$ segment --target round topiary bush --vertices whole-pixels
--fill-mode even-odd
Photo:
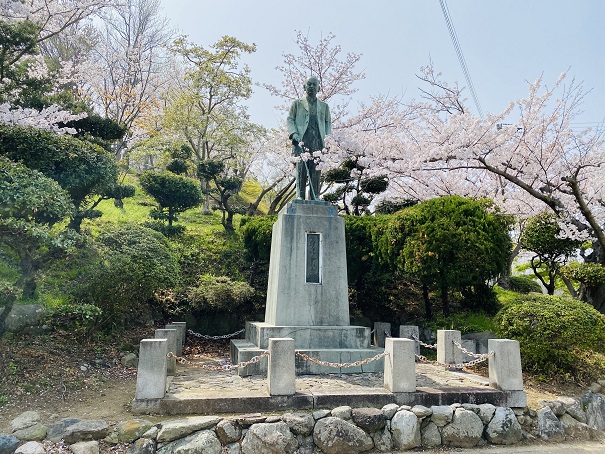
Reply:
[[[500,310],[495,318],[496,332],[500,338],[517,339],[520,343],[521,357],[524,370],[550,377],[563,374],[583,381],[605,372],[605,316],[586,303],[568,298],[543,295],[521,295]]]
[[[540,284],[530,277],[526,276],[510,276],[510,290],[520,293],[526,294],[534,292],[535,293],[542,293],[542,289],[540,286]]]

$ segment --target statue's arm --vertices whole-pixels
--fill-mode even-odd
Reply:
[[[289,138],[296,142],[300,142],[300,136],[296,124],[296,120],[298,105],[297,101],[294,101],[291,106],[289,112],[287,119],[287,123]]]
[[[329,107],[326,103],[325,108],[326,106],[325,125],[325,131],[326,135],[330,135],[332,131],[331,130],[331,116],[329,108]]]

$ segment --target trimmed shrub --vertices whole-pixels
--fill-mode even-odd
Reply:
[[[150,309],[148,302],[157,290],[176,286],[180,279],[180,272],[177,261],[170,249],[167,241],[161,234],[150,229],[134,225],[124,225],[110,228],[99,236],[96,242],[99,260],[88,269],[86,281],[75,291],[76,301],[81,304],[92,304],[98,306],[103,312],[99,323],[103,329],[122,329],[128,324],[135,322],[142,317],[149,318]]]
[[[521,295],[501,309],[495,318],[496,332],[499,337],[514,339],[520,341],[521,357],[524,370],[550,377],[563,374],[582,380],[605,373],[605,363],[601,356],[605,351],[605,316],[586,303],[568,298],[543,295]],[[582,359],[589,355],[594,361],[588,362]]]
[[[199,285],[187,288],[186,297],[192,309],[197,310],[208,310],[210,309],[228,312],[234,312],[245,304],[249,302],[254,294],[254,289],[245,282],[232,280],[228,277],[224,276],[214,276],[210,274],[200,275]]]
[[[542,289],[538,282],[530,277],[526,276],[510,276],[509,286],[510,290],[520,293],[526,294],[534,292],[537,293],[542,293]]]

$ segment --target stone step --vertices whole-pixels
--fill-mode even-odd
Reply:
[[[371,358],[383,352],[383,348],[346,348],[342,349],[333,348],[331,349],[296,349],[296,351],[318,360],[342,364],[355,362]],[[297,356],[295,361],[296,375],[319,374],[347,374],[367,372],[384,372],[384,362],[382,358],[360,366],[350,367],[333,367],[316,364]],[[242,339],[234,339],[231,343],[231,361],[235,364],[246,361],[267,351],[258,347],[250,341]],[[238,370],[239,376],[258,375],[267,375],[267,358],[263,359]]]
[[[218,396],[205,394],[201,389],[199,393],[177,393],[168,395],[163,399],[158,399],[151,401],[133,401],[132,406],[134,414],[160,413],[170,415],[197,414],[201,415],[225,413],[244,413],[282,411],[311,410],[330,408],[346,405],[354,408],[367,407],[379,408],[390,403],[401,405],[423,405],[429,407],[436,405],[449,405],[459,402],[478,404],[489,403],[498,406],[506,405],[507,401],[506,393],[491,388],[459,387],[447,387],[439,389],[427,388],[419,388],[414,393],[391,393],[384,389],[350,390],[324,389],[313,391],[298,392],[292,396],[270,396],[265,392],[244,392]]]
[[[246,322],[246,339],[263,349],[268,348],[268,342],[270,338],[290,338],[294,339],[296,349],[366,349],[371,347],[370,343],[371,339],[370,332],[370,328],[359,326],[277,326],[269,324],[265,322]]]

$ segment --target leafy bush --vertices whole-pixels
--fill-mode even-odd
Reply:
[[[177,261],[170,249],[166,239],[160,234],[150,229],[133,225],[125,225],[113,227],[101,233],[95,243],[100,258],[88,269],[86,281],[75,291],[76,300],[81,304],[94,304],[104,311],[100,322],[103,328],[116,329],[123,329],[127,322],[134,322],[139,316],[149,316],[148,302],[158,289],[169,288],[177,285],[180,279],[180,272]]]
[[[510,218],[500,213],[491,200],[485,199],[477,200],[455,196],[432,199],[405,209],[393,215],[385,228],[377,233],[375,243],[382,260],[389,263],[397,269],[419,281],[424,287],[440,294],[444,316],[450,313],[450,294],[455,297],[455,292],[462,294],[461,303],[468,309],[493,307],[496,299],[488,295],[492,292],[485,283],[503,271],[507,265],[511,246],[511,241],[508,233]],[[430,304],[424,291],[428,317]]]
[[[447,317],[443,316],[438,316],[432,321],[423,324],[423,326],[432,329],[433,331],[442,330],[458,330],[463,334],[495,330],[495,326],[493,318],[486,314],[481,312],[476,312],[470,313],[464,312],[460,312]]]
[[[574,262],[561,268],[561,272],[566,278],[577,281],[587,286],[596,286],[605,283],[605,268],[603,265],[596,263],[584,263]]]
[[[229,277],[223,276],[214,276],[210,274],[203,274],[199,280],[199,285],[188,288],[186,297],[190,305],[193,309],[202,310],[212,309],[233,312],[246,303],[251,299],[254,293],[254,289],[245,282],[239,281],[232,281]]]
[[[544,295],[522,295],[501,309],[495,318],[496,332],[500,338],[517,339],[520,343],[522,364],[525,370],[551,377],[562,374],[569,374],[580,381],[605,372],[605,363],[599,360],[599,354],[605,353],[605,316],[586,303],[567,298]],[[587,362],[581,359],[592,355],[592,362]]]
[[[52,328],[66,330],[76,335],[89,336],[94,329],[103,311],[98,306],[91,304],[62,304],[51,309],[45,313],[45,323]]]
[[[268,261],[270,256],[272,228],[277,219],[276,215],[270,216],[258,216],[246,218],[242,218],[240,225],[247,256],[247,259],[251,261],[262,260]]]
[[[510,276],[510,290],[520,293],[526,294],[534,292],[537,293],[542,293],[542,289],[537,281],[527,276]]]

